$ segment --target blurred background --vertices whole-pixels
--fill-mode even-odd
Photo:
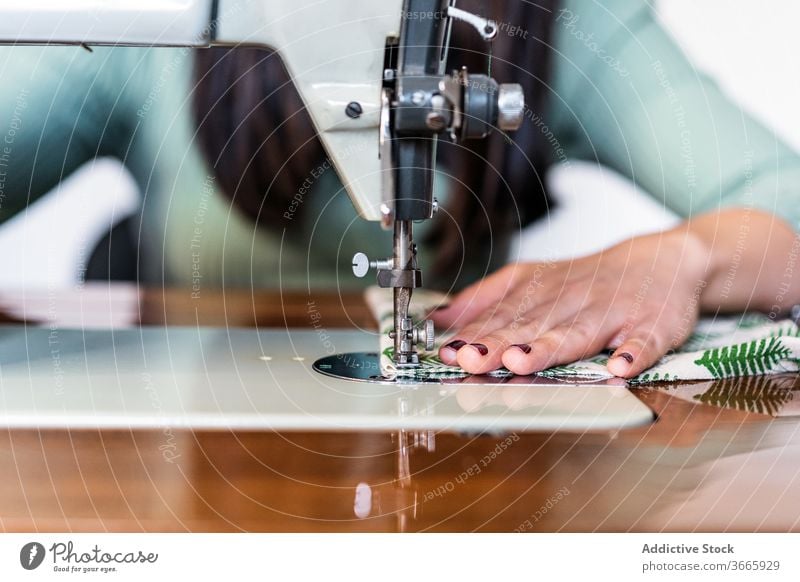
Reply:
[[[748,111],[775,130],[786,141],[800,150],[800,77],[798,73],[796,23],[800,17],[800,3],[787,0],[773,0],[767,4],[743,0],[670,0],[654,3],[660,19],[700,69],[709,74]],[[35,289],[71,287],[82,282],[94,250],[109,233],[110,227],[136,212],[140,199],[133,179],[122,165],[113,159],[98,159],[71,176],[52,193],[30,206],[27,211],[0,225],[0,289]],[[555,168],[550,175],[552,194],[559,206],[549,218],[522,232],[512,256],[525,259],[562,258],[588,253],[629,236],[664,228],[677,219],[655,202],[634,191],[628,181],[613,173],[590,164],[574,163],[568,168]],[[613,210],[624,206],[628,209],[624,214]]]

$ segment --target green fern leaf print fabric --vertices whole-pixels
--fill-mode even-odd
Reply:
[[[692,334],[680,349],[664,357],[652,367],[628,382],[634,384],[688,380],[707,380],[795,372],[800,369],[800,327],[790,319],[774,320],[758,313],[746,313],[739,316],[701,320]],[[444,365],[437,355],[439,346],[452,339],[452,334],[439,335],[434,350],[420,353],[421,368],[409,371],[398,371],[393,364],[393,345],[387,334],[393,323],[391,290],[372,287],[366,291],[366,300],[381,329],[380,346],[382,374],[389,377],[404,374],[431,376],[468,376],[460,367]],[[612,377],[606,368],[608,354],[599,354],[592,357],[539,372],[540,376],[563,379],[592,378],[600,379]],[[429,310],[447,302],[446,296],[427,290],[415,290],[411,311],[415,321],[420,321]],[[493,375],[509,375],[508,370],[497,370]]]

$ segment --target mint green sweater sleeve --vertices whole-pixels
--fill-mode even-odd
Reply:
[[[84,162],[97,156],[121,156],[127,126],[122,115],[115,115],[114,99],[118,97],[111,85],[119,79],[110,60],[114,54],[110,49],[93,54],[79,47],[0,47],[0,78],[5,83],[0,95],[0,221],[7,219],[53,187]]]
[[[140,245],[150,281],[191,286],[199,269],[204,285],[276,286],[281,271],[280,285],[305,285],[307,269],[340,285],[352,281],[342,258],[375,245],[375,225],[361,224],[336,179],[326,179],[313,199],[327,210],[308,213],[308,241],[285,245],[280,229],[258,229],[218,192],[199,148],[191,109],[192,55],[180,49],[95,48],[93,54],[79,47],[0,47],[0,222],[52,188],[79,165],[98,156],[116,156],[130,169],[142,192]],[[630,0],[565,0],[555,18],[552,82],[548,110],[541,112],[542,132],[551,130],[555,161],[564,155],[603,163],[633,180],[637,186],[683,216],[729,206],[759,207],[784,217],[800,230],[800,208],[796,184],[800,184],[800,158],[775,135],[733,104],[712,81],[695,71],[643,2]],[[298,266],[295,280],[281,270],[285,264]]]
[[[774,134],[728,99],[714,82],[693,67],[667,32],[662,28],[646,3],[628,0],[565,0],[555,17],[553,79],[550,111],[547,116],[556,138],[569,156],[603,163],[630,178],[639,187],[682,216],[733,206],[757,208],[776,213],[800,230],[800,157]]]

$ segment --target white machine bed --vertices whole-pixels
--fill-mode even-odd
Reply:
[[[497,379],[473,377],[447,383],[421,385],[348,381],[327,376],[312,369],[313,362],[335,350],[339,353],[373,350],[377,338],[361,331],[330,331],[324,342],[316,332],[279,329],[256,330],[232,328],[152,327],[118,330],[75,330],[3,325],[0,329],[0,426],[44,428],[182,428],[224,430],[382,431],[427,429],[471,433],[501,433],[513,431],[616,430],[652,422],[653,413],[618,380],[589,384],[554,382],[529,387],[525,378]]]

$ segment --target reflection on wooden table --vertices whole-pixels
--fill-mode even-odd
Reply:
[[[638,388],[632,391],[659,414],[656,422],[648,427],[614,433],[470,435],[422,433],[311,433],[151,431],[57,431],[6,430],[0,436],[0,525],[4,531],[187,531],[599,531],[800,531],[800,419],[796,418],[800,386],[795,375]],[[66,326],[162,324],[309,327],[306,293],[204,293],[201,300],[191,301],[188,292],[114,287],[89,287],[79,291],[0,295],[3,320]],[[359,296],[315,293],[311,296],[331,327],[374,326]]]

